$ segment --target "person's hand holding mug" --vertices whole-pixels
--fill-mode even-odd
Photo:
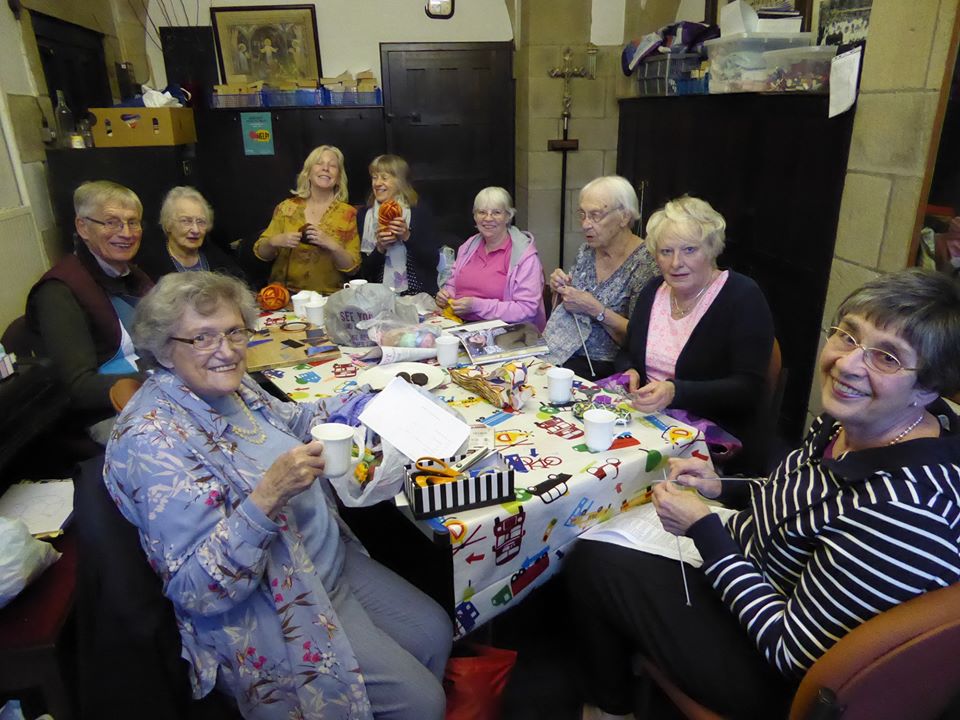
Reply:
[[[297,446],[281,454],[266,471],[260,481],[251,493],[250,499],[271,519],[289,500],[307,489],[325,469],[324,442],[313,441],[306,444]]]

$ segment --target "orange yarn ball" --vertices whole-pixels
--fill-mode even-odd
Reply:
[[[286,307],[290,300],[290,294],[286,287],[278,283],[271,283],[262,288],[258,294],[257,299],[262,308],[269,311],[275,311],[280,310]]]

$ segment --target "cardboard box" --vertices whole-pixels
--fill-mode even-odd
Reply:
[[[414,477],[414,464],[405,465],[406,474],[404,489],[414,516],[419,519],[430,518],[456,511],[499,504],[511,501],[515,499],[514,480],[514,471],[499,455],[501,470],[493,469],[480,472],[474,477],[464,476],[460,479],[433,485],[421,486]],[[460,455],[445,461],[452,464],[462,459],[467,455]]]
[[[96,120],[92,128],[95,147],[105,147],[169,146],[196,142],[197,137],[192,108],[171,108],[119,107],[117,108],[89,108]]]

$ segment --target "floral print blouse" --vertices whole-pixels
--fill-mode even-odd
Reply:
[[[248,497],[262,476],[254,459],[240,451],[223,416],[185,386],[174,373],[160,369],[151,376],[119,416],[106,451],[104,481],[123,515],[139,529],[142,545],[151,564],[162,580],[165,594],[173,602],[183,644],[183,656],[190,664],[194,698],[208,694],[220,680],[233,694],[243,715],[251,719],[372,718],[363,677],[316,568],[305,549],[292,512],[281,512],[273,522]],[[311,427],[350,398],[339,396],[324,406],[317,403],[283,403],[267,395],[247,376],[238,393],[251,412],[306,442]]]

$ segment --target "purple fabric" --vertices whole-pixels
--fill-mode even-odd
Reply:
[[[356,428],[360,425],[359,417],[368,402],[374,397],[374,393],[360,393],[353,397],[342,406],[331,412],[326,422],[347,424]]]

